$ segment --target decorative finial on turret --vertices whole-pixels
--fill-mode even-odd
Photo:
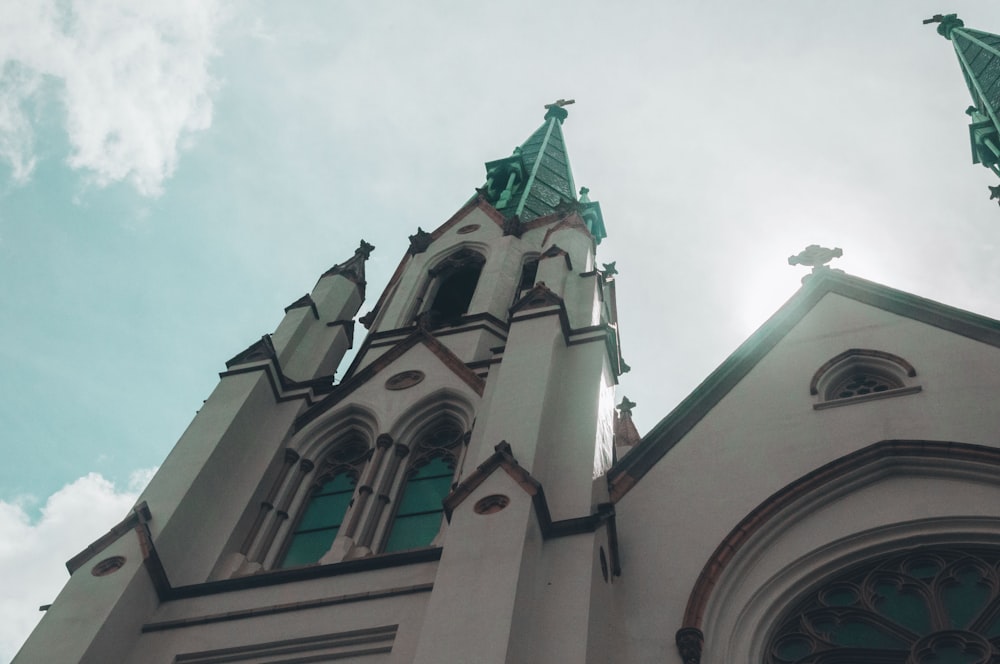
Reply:
[[[561,125],[567,116],[568,118],[568,112],[562,107],[576,103],[573,99],[568,100],[564,99],[560,99],[552,103],[543,105],[546,110],[546,113],[543,119],[556,118]]]
[[[641,442],[641,437],[632,419],[632,410],[637,404],[626,397],[623,397],[622,402],[616,408],[616,412],[614,416],[614,439],[616,447],[625,448],[631,448]]]
[[[793,266],[798,265],[812,266],[812,274],[831,269],[827,264],[835,258],[841,257],[844,254],[841,248],[830,249],[815,244],[807,246],[801,253],[788,257],[788,264]],[[802,279],[804,281],[809,275]]]
[[[323,274],[321,278],[333,275],[341,275],[356,283],[363,289],[365,282],[364,264],[376,246],[367,242],[362,239],[359,246],[355,251],[353,256],[345,262],[336,265],[332,267]]]
[[[418,226],[417,232],[413,235],[409,236],[410,245],[409,252],[414,255],[421,253],[427,250],[431,243],[433,238],[432,234],[425,231],[420,227]]]
[[[613,276],[618,274],[618,270],[616,268],[616,260],[611,262],[602,264],[603,268],[602,273],[605,278]]]
[[[987,186],[991,194],[989,200],[1000,199],[1000,185],[995,186]],[[1000,201],[997,202],[1000,204]]]
[[[632,409],[637,406],[637,403],[632,401],[627,397],[623,397],[622,402],[615,408],[620,411],[622,415],[632,415]]]
[[[930,18],[923,21],[924,25],[935,23],[940,23],[936,31],[946,38],[951,40],[951,34],[953,30],[964,26],[964,22],[956,16],[957,14],[936,14]]]

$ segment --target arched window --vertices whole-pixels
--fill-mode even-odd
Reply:
[[[337,534],[352,498],[358,478],[351,472],[341,472],[317,487],[311,495],[294,532],[280,564],[282,568],[298,566],[317,562],[329,549]]]
[[[453,459],[446,457],[434,457],[418,467],[412,469],[406,482],[384,551],[391,552],[429,546],[440,528],[443,510],[442,501],[449,493],[455,468]]]
[[[428,546],[432,543],[441,526],[443,515],[442,501],[451,490],[457,461],[456,449],[463,438],[463,431],[454,423],[449,421],[438,425],[420,438],[413,450],[415,460],[409,467],[399,498],[383,551],[387,553]]]
[[[279,569],[317,563],[330,548],[339,531],[352,500],[361,471],[368,456],[369,447],[365,440],[358,438],[350,438],[335,445],[319,466],[317,476],[299,510],[294,529],[286,541],[284,549],[279,558]]]
[[[539,263],[538,258],[534,257],[527,260],[523,263],[516,294],[513,302],[516,302],[520,299],[523,293],[533,288],[536,282]]]
[[[1000,560],[1000,551],[993,549],[917,549],[876,560],[836,576],[808,594],[794,609],[787,613],[769,639],[764,664],[842,664],[866,662],[885,664],[989,664],[1000,661],[1000,579],[997,571]]]
[[[901,357],[882,351],[866,349],[850,349],[829,360],[815,372],[810,385],[810,393],[818,398],[815,409],[822,409],[850,404],[873,399],[912,394],[922,390],[910,380],[917,374],[912,365]]]
[[[431,327],[454,324],[467,312],[475,293],[485,260],[483,256],[476,252],[468,249],[462,249],[452,255],[447,259],[430,270],[430,276],[434,279],[432,283],[430,304],[422,314]]]

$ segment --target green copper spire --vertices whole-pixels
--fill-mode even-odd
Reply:
[[[974,102],[966,111],[971,118],[970,135],[974,163],[981,163],[1000,176],[1000,89],[1000,36],[966,28],[961,20],[954,14],[942,15],[938,14],[923,23],[939,23],[937,30],[939,34],[952,41],[967,85]]]
[[[488,201],[513,224],[521,224],[553,213],[562,206],[576,203],[597,242],[606,236],[598,204],[585,200],[578,201],[561,127],[568,114],[564,107],[575,102],[563,99],[547,105],[543,123],[510,157],[486,163],[487,181],[481,191]]]

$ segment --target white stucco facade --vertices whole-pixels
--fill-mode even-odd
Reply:
[[[311,293],[290,306],[275,332],[237,355],[130,515],[69,563],[71,578],[15,661],[19,664],[64,662],[152,664],[242,662],[474,663],[579,662],[588,664],[777,662],[775,632],[827,580],[902,551],[988,549],[999,542],[1000,323],[823,268],[688,398],[637,444],[625,447],[614,411],[614,387],[623,369],[615,317],[613,271],[593,268],[602,225],[589,201],[567,201],[526,223],[514,224],[483,193],[430,234],[421,231],[365,321],[370,331],[339,383],[331,378],[350,343],[364,294],[367,245],[323,275]],[[422,468],[448,467],[444,492],[412,509],[412,487],[432,487]],[[288,553],[321,530],[326,538],[306,563]],[[406,517],[424,525],[406,547],[393,544]],[[342,505],[320,528],[305,527],[325,503]],[[505,183],[532,181],[503,160]],[[933,646],[935,633],[973,634],[975,626],[917,636]],[[349,496],[326,488],[349,476]]]

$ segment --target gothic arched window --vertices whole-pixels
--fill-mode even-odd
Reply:
[[[538,257],[536,256],[527,260],[523,263],[520,275],[516,294],[514,300],[515,303],[520,299],[523,293],[533,288],[536,282],[539,263]]]
[[[880,664],[990,664],[1000,661],[1000,551],[981,549],[923,549],[883,558],[840,574],[812,592],[781,620],[766,649],[765,664],[842,664],[868,662]]]
[[[437,457],[427,460],[423,465],[412,469],[407,479],[384,550],[384,553],[422,547],[430,545],[440,528],[443,510],[442,501],[449,493],[454,473],[454,464],[452,459],[444,457]]]
[[[420,439],[414,450],[415,460],[408,470],[383,551],[391,552],[423,547],[431,545],[441,526],[443,515],[443,500],[451,490],[457,461],[454,448],[458,446],[463,436],[462,430],[450,423],[438,427]]]
[[[476,290],[485,260],[483,256],[476,252],[468,249],[462,249],[452,255],[447,259],[430,270],[430,276],[434,279],[432,283],[430,304],[423,313],[431,327],[453,324],[459,320],[468,310]]]
[[[319,466],[317,476],[299,510],[294,529],[286,541],[278,567],[283,568],[299,566],[318,562],[330,548],[339,531],[352,501],[361,470],[368,456],[368,444],[360,438],[352,438],[335,445]]]
[[[815,410],[875,399],[915,393],[921,391],[921,387],[908,380],[916,376],[916,370],[905,359],[883,351],[864,349],[850,349],[829,360],[815,372],[810,385],[810,393],[819,399],[814,405]]]
[[[351,472],[341,472],[315,488],[309,499],[285,552],[280,565],[283,568],[315,563],[328,551],[338,532],[351,501],[358,478]]]

